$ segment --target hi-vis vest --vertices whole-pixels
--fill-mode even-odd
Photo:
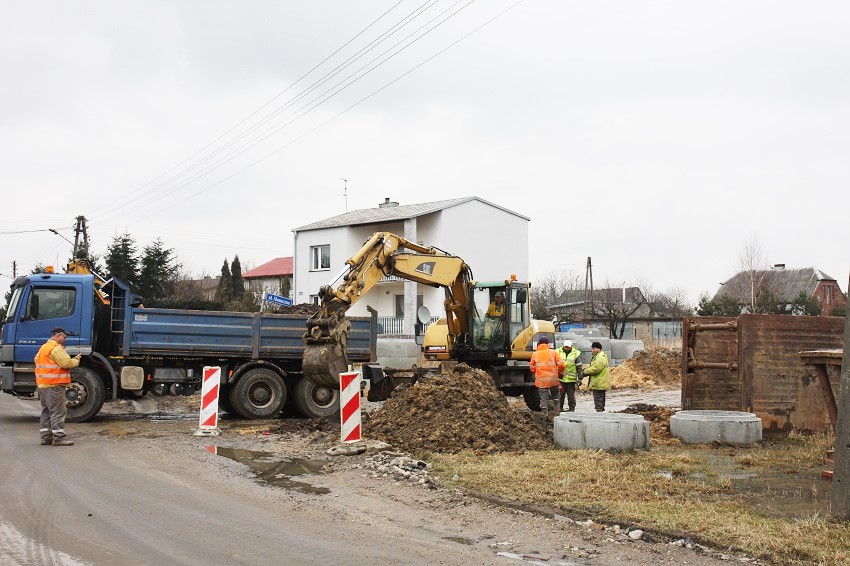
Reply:
[[[37,386],[42,387],[70,384],[71,380],[71,375],[69,369],[62,368],[50,358],[50,353],[57,347],[61,347],[58,343],[52,340],[48,340],[39,350],[35,358],[35,377]]]
[[[563,362],[560,358],[554,351],[550,350],[547,344],[539,344],[537,349],[532,355],[530,363],[530,369],[535,377],[535,386],[539,388],[546,388],[558,386],[558,375],[564,366]]]

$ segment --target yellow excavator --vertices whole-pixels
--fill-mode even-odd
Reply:
[[[386,275],[445,289],[445,318],[430,326],[424,338],[425,356],[429,359],[447,359],[485,370],[506,395],[523,395],[531,408],[537,410],[536,391],[528,365],[539,338],[544,335],[554,344],[554,326],[551,322],[531,320],[530,283],[517,281],[515,275],[500,281],[475,281],[469,266],[460,258],[435,247],[424,246],[388,232],[376,232],[346,263],[348,269],[337,288],[327,285],[319,288],[320,310],[307,321],[303,367],[304,377],[320,386],[338,387],[340,373],[347,371],[346,342],[350,326],[345,316],[348,309],[365,295]],[[369,363],[370,379],[373,387],[386,376]],[[500,304],[494,314],[492,304]],[[392,388],[384,384],[385,393]]]

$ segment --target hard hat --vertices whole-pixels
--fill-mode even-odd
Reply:
[[[573,344],[571,340],[565,340],[563,344],[564,347],[569,347],[571,348]]]
[[[494,295],[497,297],[503,297],[504,299],[504,292],[500,291],[499,291]]]

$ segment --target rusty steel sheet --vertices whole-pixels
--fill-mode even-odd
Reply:
[[[762,419],[764,431],[771,432],[796,430],[811,431],[825,430],[831,425],[829,415],[814,367],[803,364],[799,355],[802,350],[819,350],[842,347],[844,319],[837,317],[817,317],[745,314],[736,318],[702,317],[685,319],[683,326],[683,408],[709,410],[735,410],[753,412]],[[831,371],[829,377],[831,386],[837,394],[839,383],[838,371]]]

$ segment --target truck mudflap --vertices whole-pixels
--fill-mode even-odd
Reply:
[[[9,391],[13,390],[14,384],[14,370],[12,366],[0,366],[0,390],[4,390]]]

